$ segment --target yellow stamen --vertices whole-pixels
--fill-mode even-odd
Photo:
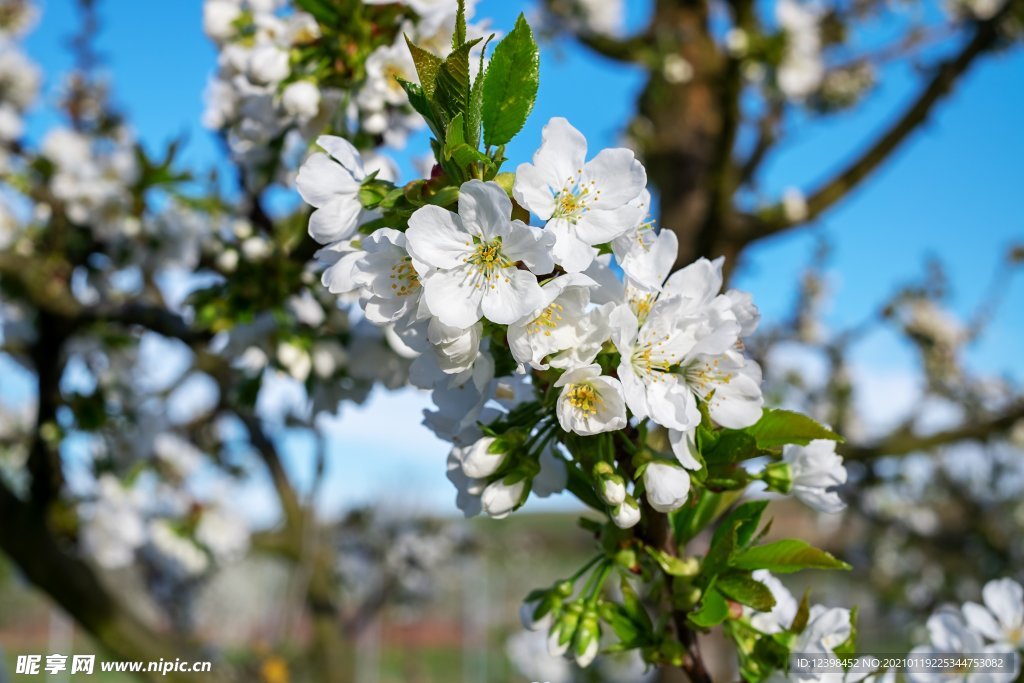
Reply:
[[[603,404],[603,400],[600,394],[590,384],[576,384],[570,386],[566,394],[566,398],[569,404],[581,412],[588,416],[596,415],[599,407]]]

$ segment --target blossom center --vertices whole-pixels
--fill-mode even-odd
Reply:
[[[504,277],[502,273],[506,268],[513,267],[514,263],[503,254],[501,239],[497,238],[489,242],[481,242],[477,244],[471,255],[466,258],[465,262],[471,265],[476,274],[480,276],[494,289],[493,281],[500,277]]]
[[[596,415],[599,407],[603,404],[603,400],[600,394],[592,385],[586,384],[575,384],[570,387],[566,396],[568,403],[585,415],[590,416]]]
[[[546,336],[550,336],[553,329],[557,328],[562,319],[563,305],[553,302],[539,315],[526,326],[528,334],[538,334],[542,332]]]
[[[555,193],[554,199],[555,205],[553,217],[566,219],[574,223],[591,208],[591,205],[598,201],[601,191],[596,188],[596,181],[582,182],[578,175],[569,177],[561,189]],[[582,175],[582,168],[577,173]]]
[[[641,344],[636,347],[632,356],[632,364],[635,371],[649,381],[661,381],[673,373],[674,360],[666,353],[665,344],[670,341],[671,336],[667,334],[652,338],[642,339]]]
[[[396,296],[405,297],[413,294],[417,292],[421,286],[418,275],[412,265],[411,257],[406,256],[392,265],[390,277],[392,281],[391,288]]]
[[[709,393],[718,385],[729,384],[736,374],[719,369],[720,359],[715,359],[710,362],[697,362],[686,369],[685,374],[688,383],[703,395]]]
[[[649,293],[644,295],[632,297],[630,301],[631,307],[640,324],[644,323],[652,308],[656,298],[654,294]]]

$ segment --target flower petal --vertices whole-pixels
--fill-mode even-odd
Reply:
[[[355,231],[362,208],[356,196],[338,194],[310,215],[308,227],[308,233],[317,243],[328,244],[347,238]]]
[[[365,176],[363,162],[359,151],[347,140],[338,136],[322,135],[316,139],[317,145],[323,149],[332,157],[338,161],[344,168],[348,170],[355,179],[360,180]]]
[[[646,172],[643,166],[635,157],[634,151],[624,148],[603,149],[583,167],[583,178],[588,182],[593,180],[600,193],[599,208],[616,208],[637,198],[643,191],[647,182]]]
[[[507,268],[488,285],[483,283],[482,311],[485,318],[495,323],[509,325],[530,314],[543,304],[545,296],[534,275],[526,271],[511,268]]]
[[[424,297],[430,312],[447,325],[463,328],[469,328],[481,318],[481,302],[484,297],[484,286],[467,265],[449,270],[435,270],[423,276]]]
[[[449,269],[463,266],[467,255],[472,252],[472,241],[470,235],[466,232],[458,215],[439,207],[430,205],[419,208],[409,219],[409,228],[406,232],[408,250],[415,262],[434,268]]]
[[[493,236],[496,229],[509,223],[513,205],[505,192],[497,183],[471,180],[459,187],[458,212],[465,228],[473,234],[482,236],[485,241],[489,241]]]
[[[348,171],[325,154],[321,153],[314,153],[302,164],[296,177],[296,186],[304,201],[313,206],[318,208],[324,205],[338,194],[350,195],[354,199],[359,189],[359,184]]]

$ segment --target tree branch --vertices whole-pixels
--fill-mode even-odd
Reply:
[[[651,36],[646,32],[624,37],[620,37],[592,32],[581,28],[572,32],[578,42],[597,54],[606,58],[622,63],[646,63],[652,67],[658,66],[653,63],[655,54],[653,50]],[[545,5],[548,11],[555,17],[563,21],[573,19],[567,12],[567,8],[557,0],[545,0]]]
[[[999,23],[1013,4],[1012,0],[992,19],[977,24],[974,35],[956,55],[940,63],[936,68],[933,76],[915,100],[891,126],[857,158],[830,180],[823,184],[808,197],[806,215],[797,220],[787,217],[780,206],[773,207],[760,216],[747,216],[747,229],[743,237],[744,244],[790,229],[814,219],[844,198],[898,149],[918,127],[927,120],[936,104],[951,92],[958,79],[965,74],[978,57],[990,50],[999,38]]]
[[[1020,420],[1024,419],[1024,401],[1019,401],[1005,410],[983,417],[970,419],[959,427],[926,435],[918,435],[905,428],[901,428],[871,444],[841,446],[839,450],[847,460],[867,461],[886,456],[902,456],[921,451],[929,451],[941,446],[968,440],[987,441],[1012,429]]]

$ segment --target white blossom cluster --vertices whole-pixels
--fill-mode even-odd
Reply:
[[[666,513],[687,502],[691,471],[701,468],[694,439],[704,411],[719,426],[738,429],[755,424],[762,414],[761,370],[743,354],[742,339],[754,331],[760,317],[748,294],[734,290],[722,293],[722,261],[701,260],[670,275],[678,250],[674,232],[656,230],[649,216],[645,169],[629,149],[606,149],[587,160],[587,139],[564,119],[554,118],[544,127],[542,143],[531,162],[518,166],[510,193],[494,182],[471,180],[460,187],[457,212],[427,204],[411,214],[406,232],[384,226],[364,235],[358,228],[374,215],[363,212],[358,193],[367,170],[356,149],[344,139],[324,135],[297,175],[298,191],[314,208],[308,232],[322,244],[323,284],[333,293],[358,298],[367,319],[392,331],[415,355],[410,381],[431,390],[436,409],[426,413],[425,425],[453,444],[447,474],[459,492],[457,503],[465,513],[504,517],[521,505],[531,491],[542,496],[562,489],[566,482],[566,454],[559,444],[565,433],[588,436],[619,431],[641,423],[666,429],[674,457],[646,462],[631,494],[625,476],[611,467],[598,473],[598,493],[618,526],[634,526],[640,518],[640,490],[654,509]],[[824,509],[836,509],[839,500],[825,490],[845,480],[840,458],[823,445],[790,454],[803,498]],[[513,199],[544,223],[540,228],[513,217]],[[544,414],[537,400],[541,394],[557,395],[555,416]]]
[[[450,524],[424,518],[388,517],[369,510],[354,510],[337,526],[337,577],[343,587],[347,603],[361,603],[371,600],[378,594],[385,594],[390,602],[413,608],[434,597],[440,588],[442,574],[463,559],[469,548],[469,540],[464,531]]]
[[[285,0],[207,0],[204,6],[204,30],[219,48],[217,73],[208,86],[204,122],[210,128],[223,132],[235,163],[239,164],[252,189],[271,181],[287,182],[295,167],[288,162],[302,154],[315,136],[326,129],[348,131],[351,136],[365,135],[392,147],[402,147],[409,133],[422,126],[422,119],[412,111],[399,80],[419,81],[404,36],[441,56],[450,53],[457,8],[456,0],[413,0],[403,3],[364,0],[367,5],[406,5],[408,9],[399,26],[380,26],[381,30],[394,33],[394,40],[371,51],[364,60],[365,79],[346,88],[319,81],[319,74],[296,62],[295,54],[321,39],[322,30],[314,16],[287,6]],[[470,24],[471,37],[482,35],[482,30]],[[471,16],[474,3],[468,3],[467,14]]]
[[[116,569],[130,566],[141,551],[158,560],[172,578],[182,579],[201,576],[215,565],[238,561],[249,547],[249,531],[247,522],[214,498],[206,502],[198,501],[186,491],[148,476],[127,484],[113,474],[103,474],[97,478],[92,496],[81,503],[81,541],[85,552],[103,568]],[[183,465],[181,454],[195,449],[175,436],[165,434],[157,437],[162,443],[157,456],[175,460],[171,467]],[[199,463],[191,462],[188,467],[193,470]],[[200,511],[197,519],[188,519],[195,516],[197,506]]]
[[[21,139],[25,126],[24,116],[27,110],[34,105],[39,94],[42,76],[38,66],[27,57],[21,48],[19,42],[35,23],[37,11],[32,4],[23,0],[0,0],[0,172],[9,172],[11,160],[7,146]],[[3,243],[4,229],[0,218],[0,244]]]
[[[814,5],[796,0],[779,0],[776,5],[776,18],[785,35],[786,45],[784,56],[776,72],[777,85],[786,97],[800,101],[815,92],[822,83],[826,73],[825,65],[821,52],[822,48],[820,30],[821,10]]]
[[[119,129],[108,135],[91,134],[67,128],[56,128],[48,133],[41,144],[41,154],[53,164],[54,171],[49,183],[53,196],[60,203],[66,215],[73,223],[91,227],[98,237],[105,240],[137,236],[140,231],[140,222],[132,213],[132,185],[138,178],[139,170],[134,149],[135,139],[127,129]]]

